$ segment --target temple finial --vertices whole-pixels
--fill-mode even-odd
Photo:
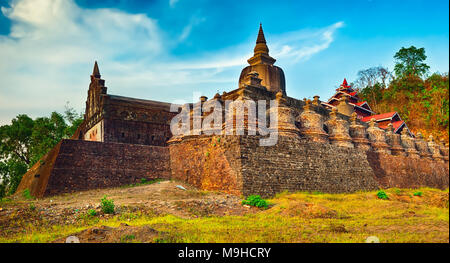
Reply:
[[[269,50],[266,44],[266,42],[264,34],[262,27],[262,24],[260,24],[258,35],[256,43],[254,50],[254,54],[255,56],[258,54],[264,54],[268,55],[269,54]]]
[[[98,66],[97,61],[95,61],[94,67],[92,75],[97,78],[100,78],[101,77]]]
[[[259,43],[266,43],[265,37],[264,34],[262,27],[262,23],[260,23],[260,25],[257,39],[256,43],[258,44]]]

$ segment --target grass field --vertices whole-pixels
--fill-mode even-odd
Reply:
[[[253,209],[249,212],[238,215],[201,215],[197,217],[184,218],[168,213],[156,213],[152,210],[144,211],[137,209],[133,211],[124,211],[108,217],[92,216],[81,213],[73,223],[53,223],[37,220],[23,224],[16,224],[22,228],[18,231],[11,231],[12,227],[6,225],[11,222],[4,218],[1,222],[0,242],[51,242],[84,230],[104,226],[112,227],[111,231],[127,224],[129,230],[116,233],[115,238],[103,240],[106,242],[306,242],[364,242],[368,236],[377,236],[382,243],[403,242],[449,242],[449,208],[448,189],[444,191],[426,188],[420,189],[385,189],[388,199],[384,200],[379,198],[376,192],[363,192],[348,194],[326,194],[315,192],[282,193],[269,200],[270,204],[268,209]],[[12,206],[14,201],[1,201],[0,206]],[[147,236],[143,228],[157,230]]]

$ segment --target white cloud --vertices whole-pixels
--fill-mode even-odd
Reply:
[[[336,30],[344,26],[344,23],[341,21],[323,29],[312,31],[305,31],[305,30],[287,33],[280,36],[275,40],[274,47],[273,56],[277,58],[289,58],[291,62],[295,63],[300,61],[309,59],[312,56],[323,50],[327,49],[334,40],[334,35]]]
[[[115,9],[82,9],[71,0],[16,0],[11,3],[11,8],[1,8],[2,13],[12,21],[11,33],[7,36],[0,36],[0,56],[3,60],[0,64],[0,124],[7,123],[19,113],[25,113],[34,117],[45,115],[54,110],[61,111],[67,100],[80,111],[83,107],[94,60],[98,60],[102,76],[106,81],[109,93],[127,96],[167,101],[191,97],[194,90],[208,95],[236,88],[240,70],[252,54],[254,40],[237,45],[199,54],[193,59],[183,59],[170,54],[171,49],[190,36],[193,26],[199,26],[205,19],[194,15],[178,37],[169,36],[159,26],[157,21],[144,14],[131,14]],[[266,36],[272,56],[278,59],[294,57],[296,61],[302,61],[327,48],[334,39],[335,30],[343,26],[341,22],[325,28],[308,31],[292,32],[277,36]]]

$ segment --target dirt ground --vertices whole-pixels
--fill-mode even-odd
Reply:
[[[138,186],[93,190],[55,196],[34,200],[27,200],[19,195],[13,196],[12,201],[2,203],[0,209],[0,229],[2,233],[10,235],[21,231],[25,225],[32,223],[36,226],[40,223],[48,225],[54,225],[75,224],[80,217],[92,209],[96,210],[98,218],[107,219],[119,214],[134,213],[138,211],[143,214],[156,215],[163,215],[170,214],[185,219],[205,216],[242,215],[257,212],[257,208],[242,205],[239,197],[218,192],[207,192],[201,191],[184,183],[172,181],[162,181],[151,184]],[[134,233],[139,231],[134,227],[124,225],[117,229],[112,229],[107,227],[84,230],[80,235],[85,242],[110,242],[119,235],[127,234],[137,236]],[[100,200],[106,195],[108,199],[114,200],[115,214],[105,214],[101,211]],[[144,230],[148,234],[152,230]],[[145,235],[150,239],[153,235]]]

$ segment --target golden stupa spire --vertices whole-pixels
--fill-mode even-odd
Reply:
[[[255,47],[254,50],[254,55],[252,58],[248,59],[248,61],[250,65],[261,64],[270,64],[270,65],[274,64],[276,60],[273,58],[269,56],[269,49],[267,45],[266,46],[266,41],[261,22],[260,24],[259,30],[258,34]]]

